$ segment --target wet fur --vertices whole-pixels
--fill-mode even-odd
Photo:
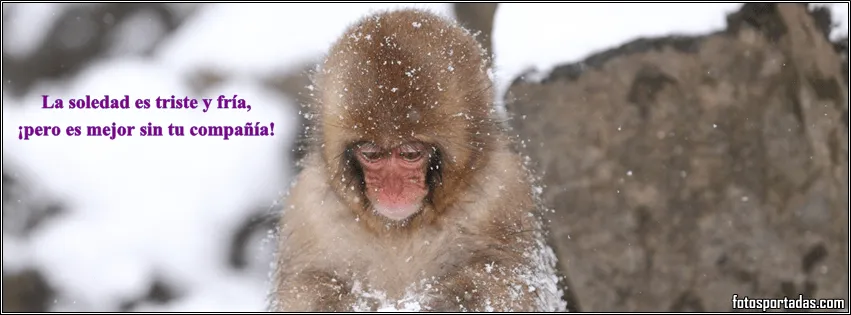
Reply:
[[[288,198],[280,224],[274,309],[292,311],[351,311],[357,304],[369,311],[381,306],[377,299],[361,299],[359,291],[380,290],[391,301],[402,299],[410,288],[425,294],[424,307],[431,310],[525,310],[536,311],[536,297],[515,273],[532,263],[523,254],[538,245],[536,206],[526,172],[493,116],[491,83],[486,74],[485,53],[469,33],[452,22],[426,12],[405,10],[372,15],[349,28],[333,47],[314,79],[319,90],[315,140]],[[424,209],[407,221],[393,223],[372,212],[364,191],[361,172],[351,155],[353,145],[367,140],[389,147],[414,139],[434,146],[428,179],[430,190]],[[512,299],[509,290],[526,292]]]

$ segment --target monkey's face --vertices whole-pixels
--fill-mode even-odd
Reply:
[[[356,160],[359,164],[363,173],[365,195],[376,213],[391,220],[398,221],[405,220],[420,211],[428,194],[428,186],[426,180],[428,162],[430,157],[425,144],[418,142],[409,142],[393,148],[384,148],[372,143],[363,143],[355,146],[354,151]]]
[[[356,215],[367,214],[365,224],[372,228],[394,226],[387,221],[400,223],[398,227],[415,228],[434,221],[462,201],[473,178],[488,161],[490,152],[494,147],[498,126],[491,116],[493,107],[492,83],[485,70],[487,54],[470,34],[450,21],[423,15],[414,14],[366,19],[348,29],[332,47],[313,78],[317,89],[318,126],[312,129],[318,136],[316,146],[326,167],[327,181],[341,201]]]

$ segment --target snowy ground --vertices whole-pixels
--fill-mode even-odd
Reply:
[[[165,305],[141,305],[138,310],[181,311],[262,311],[267,287],[267,264],[260,264],[247,273],[230,270],[223,259],[228,238],[253,207],[271,207],[289,181],[289,140],[293,136],[296,112],[290,100],[258,84],[257,77],[297,66],[321,53],[347,24],[364,14],[379,9],[412,5],[342,4],[212,4],[189,21],[150,58],[115,57],[100,60],[70,81],[38,85],[28,95],[18,99],[3,95],[3,156],[21,168],[21,175],[69,205],[71,211],[47,224],[31,240],[16,239],[3,233],[3,270],[37,266],[63,295],[57,298],[55,310],[115,310],[121,300],[142,295],[155,275],[165,277],[182,291],[181,298]],[[500,94],[514,75],[530,67],[547,69],[560,62],[574,62],[593,52],[642,36],[702,33],[724,27],[724,15],[740,7],[736,4],[500,4],[493,37]],[[214,68],[229,75],[229,80],[194,97],[212,97],[237,94],[253,106],[251,111],[141,110],[41,110],[41,94],[64,98],[108,94],[112,96],[130,95],[131,99],[190,95],[184,76],[200,68]],[[17,140],[19,125],[91,125],[124,124],[241,125],[248,121],[275,122],[275,137],[240,137],[228,141],[202,137],[128,137],[112,140],[94,137],[41,137],[26,141]],[[29,54],[53,17],[68,4],[26,4],[4,42],[4,48],[16,55]],[[847,35],[847,4],[839,4],[845,9],[833,11]],[[447,4],[417,5],[451,15]],[[117,42],[116,51],[134,50],[129,41]],[[257,256],[269,252],[257,244]],[[586,29],[606,30],[591,35]]]

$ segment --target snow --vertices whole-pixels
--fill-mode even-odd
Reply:
[[[848,36],[849,32],[848,16],[849,14],[849,5],[848,1],[843,3],[811,3],[810,7],[829,7],[830,9],[833,25],[830,35],[830,39],[834,41]]]
[[[16,57],[26,56],[32,53],[39,43],[43,41],[49,29],[54,25],[56,20],[63,10],[70,6],[66,3],[31,3],[26,5],[20,4],[3,4],[4,15],[6,10],[10,10],[14,11],[8,22],[9,27],[4,29],[3,40],[3,50]]]
[[[741,3],[566,3],[538,4],[533,6],[516,3],[501,3],[496,13],[493,35],[493,48],[496,55],[494,65],[498,80],[496,89],[499,96],[504,95],[512,79],[529,69],[536,69],[541,72],[532,75],[542,77],[558,64],[577,62],[594,53],[615,47],[638,37],[649,37],[671,35],[698,35],[726,28],[726,15],[739,9]],[[830,37],[833,41],[848,35],[849,3],[821,3],[812,5],[830,7],[832,19],[835,23]]]
[[[117,56],[144,52],[151,48],[157,39],[164,35],[165,31],[165,26],[159,16],[150,11],[142,11],[124,20],[121,24],[117,25],[117,29],[110,41],[113,43],[112,50],[108,53],[113,56]],[[110,14],[106,19],[112,18]]]
[[[147,304],[139,307],[136,311],[145,312],[264,312],[265,294],[266,283],[260,279],[255,279],[232,273],[224,273],[207,282],[196,291],[174,303],[164,306]]]
[[[3,271],[11,273],[16,273],[22,271],[26,267],[32,264],[32,260],[27,249],[27,244],[20,239],[9,236],[8,238],[4,230],[2,251],[3,253]]]
[[[371,11],[400,7],[421,7],[451,16],[449,4],[219,4],[206,6],[148,58],[130,57],[126,53],[145,50],[153,40],[130,41],[125,38],[161,31],[144,15],[133,19],[143,30],[124,24],[109,54],[67,82],[42,82],[19,100],[3,94],[3,159],[22,167],[20,173],[33,185],[66,204],[70,210],[47,222],[27,240],[3,233],[3,269],[8,272],[33,266],[44,272],[50,284],[60,292],[54,311],[114,311],[123,301],[144,295],[154,279],[162,279],[179,291],[178,299],[163,305],[141,304],[137,311],[263,311],[268,287],[266,263],[249,272],[232,270],[226,263],[229,239],[252,208],[272,206],[286,188],[291,177],[289,148],[298,112],[290,100],[262,86],[256,78],[314,61],[347,25]],[[725,14],[740,4],[621,4],[499,4],[493,38],[500,96],[514,76],[532,66],[545,71],[558,63],[578,61],[587,55],[641,36],[656,36],[672,33],[695,34],[723,28]],[[18,140],[18,125],[107,125],[113,122],[121,124],[243,125],[247,122],[275,123],[275,137],[236,137],[226,141],[216,137],[120,137],[113,140],[100,137],[37,137],[27,141]],[[131,99],[177,96],[208,97],[239,95],[252,105],[252,111],[229,110],[125,109],[40,109],[42,93],[54,98],[118,96],[129,95]],[[14,19],[4,34],[4,50],[14,56],[26,56],[39,44],[59,13],[71,4],[15,4]],[[187,74],[209,67],[232,75],[224,82],[194,96],[186,81]],[[419,305],[414,302],[385,307],[381,311],[419,311]],[[831,4],[845,7],[834,13],[842,28],[848,28],[847,4]],[[261,261],[268,249],[254,241],[252,249]]]
[[[34,235],[28,247],[35,262],[60,291],[80,294],[68,298],[94,305],[104,311],[116,308],[118,301],[135,297],[145,293],[153,276],[159,274],[188,290],[207,287],[227,274],[224,248],[247,208],[254,204],[271,205],[287,177],[285,142],[291,138],[292,128],[280,129],[275,137],[240,137],[227,141],[212,137],[120,137],[114,140],[101,137],[41,137],[23,141],[17,139],[19,125],[48,125],[69,126],[106,125],[113,122],[137,126],[146,124],[221,125],[240,125],[247,121],[275,122],[280,126],[294,126],[294,109],[273,94],[247,82],[232,82],[210,89],[225,94],[238,93],[255,105],[251,112],[214,109],[202,114],[199,110],[147,109],[104,110],[100,109],[41,109],[39,95],[25,96],[23,106],[3,106],[4,150],[10,159],[26,166],[48,189],[65,198],[74,210],[65,217],[47,223],[43,231]],[[146,61],[124,58],[95,64],[68,86],[50,91],[51,97],[81,97],[85,95],[130,95],[132,99],[186,94],[186,87],[167,68]],[[266,292],[262,283],[250,291],[261,298]]]
[[[387,306],[377,309],[377,312],[420,312],[422,309],[420,304],[416,302],[411,302],[407,303],[404,303],[402,308],[398,308],[393,306]]]
[[[496,57],[494,63],[499,81],[496,87],[499,96],[504,95],[512,79],[526,70],[533,68],[546,73],[557,64],[577,62],[593,53],[614,47],[641,36],[649,37],[673,34],[696,35],[725,28],[726,14],[739,8],[742,4],[728,3],[562,3],[527,5],[516,3],[501,3],[496,14],[492,40]]]
[[[324,4],[296,3],[268,3],[247,5],[239,4],[222,4],[203,8],[204,12],[184,25],[179,32],[168,41],[160,52],[165,63],[182,73],[200,67],[214,67],[221,72],[239,74],[266,74],[270,71],[290,67],[295,63],[310,62],[322,55],[345,28],[367,13],[403,7],[421,8],[447,16],[454,16],[449,4],[332,3]]]

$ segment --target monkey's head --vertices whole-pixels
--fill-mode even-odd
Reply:
[[[414,10],[378,13],[366,18],[349,28],[333,46],[314,78],[319,90],[319,146],[330,177],[328,182],[354,212],[372,215],[381,222],[407,222],[415,218],[427,221],[446,211],[468,188],[469,180],[484,162],[495,134],[492,106],[491,84],[485,62],[486,54],[471,34],[451,21],[430,13]]]

